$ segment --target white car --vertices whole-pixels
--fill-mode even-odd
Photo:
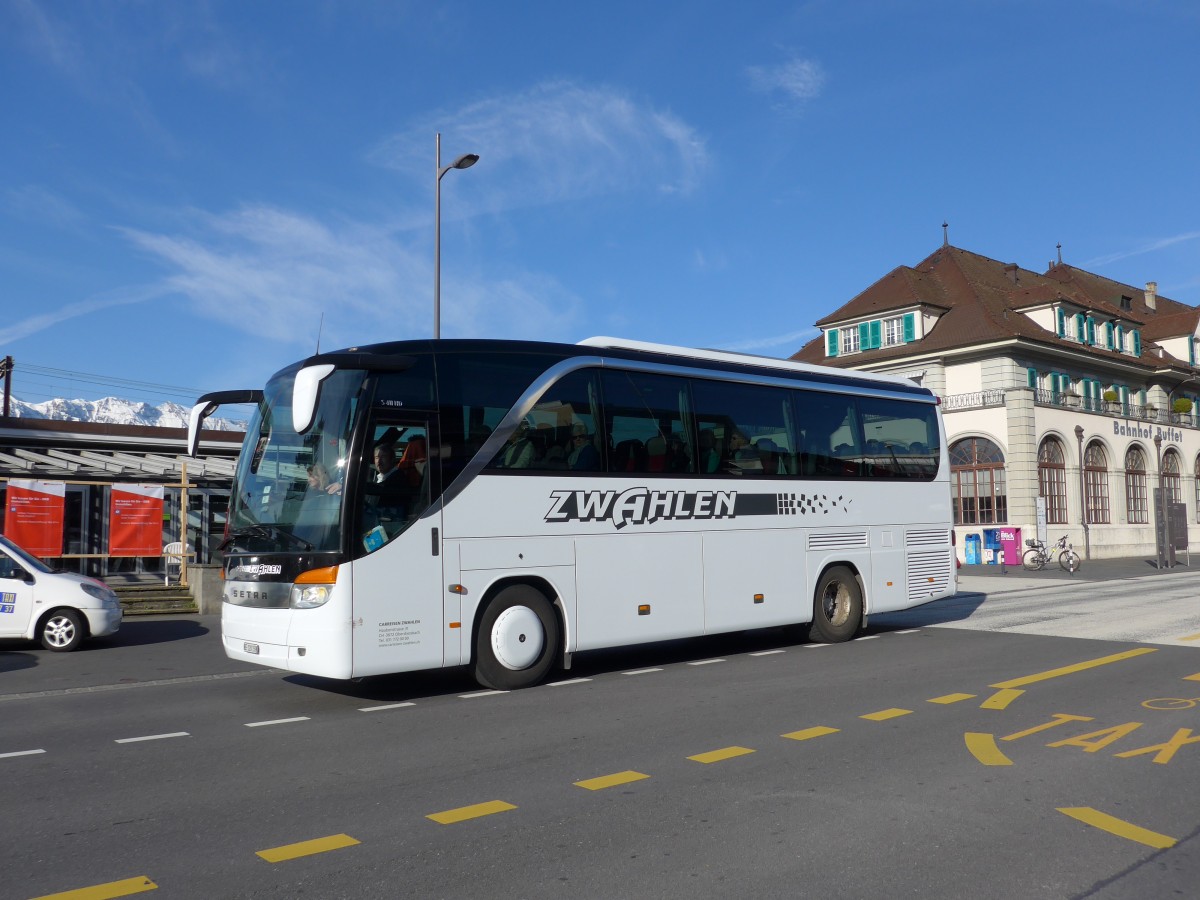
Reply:
[[[121,622],[122,613],[119,601],[114,591],[101,581],[80,575],[56,572],[6,538],[0,537],[0,638],[39,639],[46,649],[59,652],[74,650],[85,637],[99,637],[116,633]]]

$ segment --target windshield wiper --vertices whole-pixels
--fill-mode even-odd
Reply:
[[[219,545],[218,550],[223,551],[239,538],[250,536],[278,540],[286,539],[304,550],[313,550],[315,545],[299,537],[286,529],[274,524],[262,523],[258,523],[233,530],[228,537]]]

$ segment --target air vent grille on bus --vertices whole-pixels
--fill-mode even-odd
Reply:
[[[869,546],[868,534],[864,532],[852,532],[850,533],[818,533],[810,534],[808,538],[808,550],[834,550],[858,548],[864,548]]]
[[[921,530],[911,530],[906,533],[906,546],[912,547],[921,546],[946,546],[949,542],[949,532],[944,529],[925,529]]]
[[[948,549],[944,550],[910,553],[907,557],[907,598],[909,602],[918,602],[936,593],[942,593],[948,589],[951,578],[951,555]]]

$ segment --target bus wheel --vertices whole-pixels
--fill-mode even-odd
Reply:
[[[819,583],[814,600],[813,622],[810,631],[811,638],[822,643],[835,643],[850,640],[857,632],[862,621],[863,603],[861,589],[853,572],[846,567],[838,566],[827,570]]]
[[[560,626],[551,604],[541,592],[527,585],[513,585],[501,591],[487,607],[481,620],[476,643],[474,676],[481,685],[498,690],[510,690],[534,685],[543,680],[551,668],[561,645]]]
[[[61,652],[74,650],[84,638],[84,628],[80,615],[71,609],[61,609],[52,613],[42,624],[40,630],[40,639],[43,646],[50,651]]]

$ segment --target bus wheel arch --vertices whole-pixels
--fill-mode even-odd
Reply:
[[[849,563],[834,563],[825,567],[817,581],[813,597],[813,616],[810,628],[810,639],[824,643],[837,643],[851,640],[866,623],[865,593],[861,576],[856,567]]]
[[[518,578],[501,581],[491,587],[477,609],[472,637],[472,667],[474,676],[481,685],[498,690],[510,690],[534,685],[542,682],[563,654],[563,624],[554,591],[543,580]]]

